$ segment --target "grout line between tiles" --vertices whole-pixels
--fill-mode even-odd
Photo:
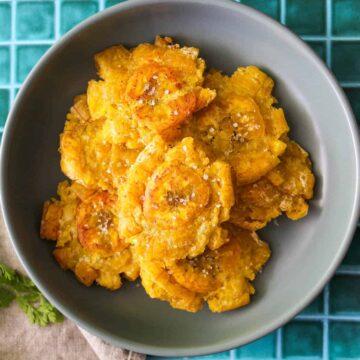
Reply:
[[[280,20],[283,25],[287,24],[286,23],[286,0],[280,0]]]
[[[332,37],[331,39],[332,31],[332,0],[326,0],[326,63],[329,68],[331,68],[332,58],[331,59],[332,45]]]
[[[14,39],[14,41],[10,40],[4,40],[0,41],[0,46],[7,46],[12,44],[21,45],[34,45],[51,44],[60,37],[59,25],[60,21],[60,1],[55,1],[55,39],[35,40],[18,40]],[[329,40],[331,42],[335,41],[336,42],[360,42],[360,36],[348,37],[325,36],[307,35],[299,35],[305,41],[310,41],[308,42],[317,41],[323,41],[325,42]]]
[[[55,38],[56,40],[60,38],[60,0],[55,0],[55,9],[54,13],[55,19],[54,17],[55,27]]]
[[[14,101],[15,97],[15,88],[14,88],[16,73],[16,48],[15,44],[16,38],[16,7],[17,5],[15,1],[11,1],[11,31],[10,52],[10,87],[9,108],[10,108]]]
[[[336,275],[345,275],[356,276],[360,276],[360,270],[359,266],[343,265],[336,270]]]
[[[346,321],[353,322],[360,322],[360,315],[330,315],[325,317],[324,315],[298,315],[295,319],[295,320],[302,321],[323,321],[326,319],[325,318],[332,321],[341,321],[348,322]]]
[[[341,86],[347,88],[356,88],[360,87],[360,82],[340,82]],[[360,225],[358,222],[357,226],[360,227]]]
[[[51,44],[55,41],[50,39],[44,40],[19,40],[13,39],[15,40],[4,41],[0,41],[0,46],[5,46],[14,44],[15,45],[44,45]]]
[[[329,358],[329,315],[330,297],[330,293],[329,284],[327,284],[324,289],[323,295],[324,297],[324,309],[323,330],[323,360],[328,360]]]
[[[279,328],[276,333],[276,358],[277,360],[281,360],[283,358],[282,354],[283,346],[283,329],[281,328]]]
[[[99,11],[101,11],[105,9],[105,0],[99,0]]]

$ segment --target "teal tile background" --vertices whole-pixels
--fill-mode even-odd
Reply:
[[[360,23],[359,19],[360,13],[360,1],[356,0],[333,0],[333,19],[332,17],[333,25],[333,34],[343,36],[345,35],[356,36],[360,35]]]
[[[283,359],[360,359],[360,228],[358,228],[349,251],[336,275],[320,295],[290,323],[265,337],[243,347],[229,351],[204,357],[198,357],[194,360],[231,360],[246,359],[250,360]],[[107,7],[113,6],[126,0],[0,0],[0,138],[9,109],[22,83],[31,69],[46,51],[58,38],[84,19]],[[302,37],[315,52],[334,72],[344,89],[360,125],[360,0],[233,0],[253,7],[278,20]],[[153,356],[149,360],[157,360]]]
[[[325,34],[326,20],[326,0],[287,0],[286,7],[286,22],[287,26],[295,32],[301,35],[320,35]]]
[[[352,275],[336,275],[330,283],[330,294],[331,298],[330,307],[330,314],[349,315],[360,315],[360,277]]]
[[[10,79],[10,47],[8,46],[0,46],[0,83],[1,85],[9,83]]]
[[[326,42],[324,41],[307,41],[308,44],[316,53],[323,61],[326,61]]]
[[[83,20],[92,15],[98,11],[99,7],[98,1],[93,1],[80,0],[76,1],[62,1],[61,6],[61,15],[60,20],[61,24],[60,26],[60,30],[62,34],[66,32]]]
[[[322,359],[323,326],[321,321],[293,321],[284,326],[283,333],[283,337],[284,347],[283,352],[284,358],[301,358]]]
[[[332,43],[332,69],[339,81],[360,81],[360,59],[359,55],[360,51],[360,42],[356,41],[351,41],[341,42],[337,41]]]
[[[47,45],[22,45],[17,47],[16,58],[17,56],[16,67],[16,81],[20,83],[24,80],[32,68],[46,51],[50,47]]]
[[[16,19],[16,38],[22,40],[35,40],[52,39],[54,36],[54,11],[55,7],[53,1],[33,2],[24,1],[17,4]]]
[[[306,307],[301,313],[301,315],[321,315],[324,311],[324,295],[322,292],[320,295],[315,298],[313,302]]]
[[[276,348],[277,344],[276,341],[277,339],[276,332],[274,332],[254,342],[239,348],[235,350],[235,355],[236,359],[276,359]]]
[[[9,109],[9,103],[10,97],[9,90],[4,89],[0,89],[0,126],[4,126],[6,119],[7,113]]]
[[[11,35],[11,3],[9,2],[1,2],[0,5],[0,22],[1,26],[0,31],[0,41],[5,40],[9,40]]]
[[[335,321],[330,323],[329,331],[330,341],[330,359],[338,360],[347,359],[360,359],[360,323],[358,322],[349,321],[339,322]]]

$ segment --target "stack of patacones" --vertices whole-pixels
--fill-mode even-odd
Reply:
[[[277,101],[271,94],[274,81],[256,67],[238,68],[230,78],[214,70],[204,75],[205,63],[198,55],[198,49],[175,45],[170,38],[157,37],[154,44],[141,44],[130,51],[122,46],[112,47],[96,55],[95,59],[100,80],[90,80],[86,93],[75,98],[60,138],[61,169],[72,180],[59,183],[58,191],[60,199],[45,202],[40,237],[56,241],[55,258],[64,269],[71,269],[79,280],[88,286],[95,282],[111,290],[121,287],[121,276],[133,281],[140,275],[143,287],[151,297],[167,301],[175,308],[196,312],[206,300],[211,311],[220,312],[246,305],[255,291],[251,282],[270,256],[269,248],[254,231],[261,228],[284,211],[290,219],[299,219],[308,213],[306,200],[312,197],[314,179],[307,153],[287,136],[289,129],[282,109],[272,106]]]

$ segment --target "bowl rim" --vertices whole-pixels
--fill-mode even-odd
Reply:
[[[52,303],[68,318],[87,331],[119,347],[146,354],[162,356],[197,356],[230,350],[254,341],[284,325],[311,302],[321,291],[333,275],[346,253],[355,231],[360,211],[360,148],[358,127],[349,102],[343,90],[332,73],[305,42],[290,30],[275,20],[264,14],[243,4],[236,3],[232,0],[177,0],[176,4],[197,4],[227,9],[237,13],[244,13],[249,17],[258,20],[271,26],[275,32],[297,44],[298,48],[311,59],[327,79],[343,109],[351,134],[355,150],[356,186],[352,208],[346,231],[340,244],[336,257],[332,259],[327,270],[319,279],[316,286],[290,309],[285,310],[282,316],[272,322],[261,327],[256,334],[239,337],[235,336],[229,340],[224,340],[219,344],[182,348],[178,347],[166,348],[125,339],[106,331],[97,329],[83,317],[76,314],[70,309],[63,306],[42,284],[26,261],[26,255],[21,252],[18,246],[13,226],[7,212],[9,206],[7,200],[6,159],[10,144],[10,135],[14,132],[17,106],[26,95],[28,87],[42,67],[54,53],[58,51],[79,32],[103,18],[120,11],[158,4],[165,4],[169,5],[176,3],[170,0],[133,0],[121,3],[97,13],[80,23],[55,42],[46,52],[27,76],[11,108],[4,129],[0,157],[0,199],[5,225],[15,252],[22,265],[36,285],[46,297]]]

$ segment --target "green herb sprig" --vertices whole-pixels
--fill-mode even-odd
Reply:
[[[51,323],[55,323],[62,322],[64,318],[62,314],[52,305],[48,301],[41,293],[30,279],[5,265],[0,263],[0,309],[7,307],[15,300],[21,309],[27,316],[32,323],[41,326],[45,326]]]

